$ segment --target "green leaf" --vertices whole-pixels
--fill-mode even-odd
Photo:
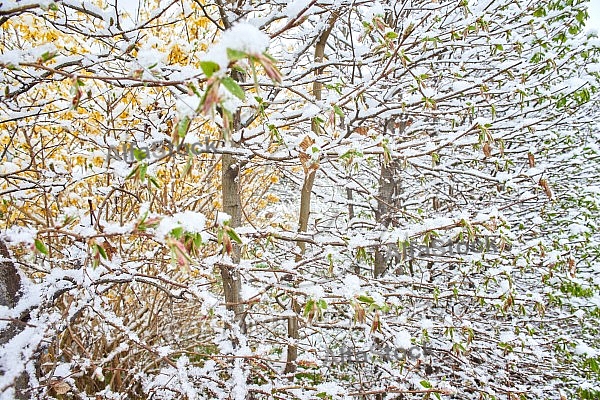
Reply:
[[[125,179],[131,179],[135,174],[140,166],[138,165],[136,165],[134,169],[133,168],[129,174]]]
[[[235,61],[249,57],[248,56],[248,54],[242,51],[237,50],[229,48],[227,48],[227,55],[229,60],[231,61]]]
[[[146,177],[147,169],[148,165],[145,163],[140,166],[140,180],[143,181],[144,181]]]
[[[195,248],[196,247],[200,247],[202,244],[202,237],[200,233],[198,233],[194,236],[193,240]]]
[[[334,106],[333,105],[334,109],[335,114],[336,114],[341,117],[343,118],[344,116],[344,114],[342,110],[339,106],[335,105]]]
[[[580,24],[584,24],[586,19],[586,15],[584,11],[580,10],[577,15],[576,18],[576,19]]]
[[[534,11],[533,15],[536,17],[542,17],[546,15],[546,12],[544,8],[541,7]]]
[[[221,80],[221,82],[225,87],[227,90],[240,99],[243,100],[245,99],[245,93],[241,87],[230,77],[226,77]]]
[[[155,186],[159,189],[160,189],[160,186],[158,182],[155,177],[149,176],[148,177],[149,181]]]
[[[41,254],[48,255],[48,250],[44,243],[39,240],[40,239],[35,239],[35,247]]]
[[[97,244],[95,246],[97,251],[101,256],[102,258],[107,259],[107,255],[103,247]]]
[[[229,227],[227,227],[226,230],[229,237],[233,240],[239,244],[242,244],[242,241],[238,234],[237,234],[233,228]]]
[[[145,151],[138,148],[134,148],[133,151],[134,156],[136,160],[140,161],[144,160],[147,156],[146,152]]]
[[[178,123],[177,131],[180,138],[186,137],[185,136],[189,128],[190,122],[191,122],[190,118],[187,116]]]
[[[187,87],[195,94],[199,97],[202,97],[202,94],[201,94],[193,83],[188,83]]]
[[[207,78],[209,78],[213,75],[215,71],[219,71],[220,67],[217,63],[210,61],[203,61],[201,62],[200,63],[200,67]]]
[[[399,36],[398,35],[397,33],[393,31],[390,31],[385,34],[385,36],[386,38],[391,39],[395,39]]]
[[[308,300],[304,309],[304,316],[308,316],[314,307],[315,303],[313,299],[309,299],[311,300]]]
[[[183,227],[178,227],[171,230],[171,234],[174,238],[178,239],[181,238],[184,232],[184,231]]]
[[[48,61],[57,56],[59,54],[56,52],[52,52],[46,51],[48,52],[44,52],[41,56],[41,60],[44,62]]]
[[[358,300],[364,303],[371,304],[375,303],[374,302],[374,300],[372,297],[364,295],[362,295],[357,297]]]
[[[432,388],[432,386],[430,382],[425,380],[424,380],[419,383],[425,388]]]

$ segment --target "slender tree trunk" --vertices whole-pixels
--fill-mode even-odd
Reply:
[[[0,258],[2,259],[0,262],[0,305],[1,305],[11,308],[15,307],[20,297],[19,292],[21,285],[20,277],[14,264],[11,259],[8,249],[3,241],[0,239]]]
[[[241,225],[241,205],[239,193],[238,174],[239,176],[239,166],[233,156],[225,154],[222,159],[222,180],[223,212],[232,217],[228,225],[235,229]],[[225,300],[227,309],[234,312],[235,320],[238,324],[243,332],[245,332],[244,313],[244,307],[242,303],[241,292],[241,280],[240,273],[234,268],[240,263],[240,247],[234,242],[231,257],[233,265],[220,264],[221,275],[223,282]]]
[[[234,229],[241,225],[241,203],[239,179],[240,167],[240,161],[236,159],[234,155],[228,154],[222,155],[222,186],[223,212],[227,214],[231,217],[229,226]],[[235,268],[239,265],[240,259],[240,249],[238,244],[232,242],[233,248],[231,253],[232,265],[227,265],[221,264],[220,269],[224,290],[224,295],[227,309],[234,312],[235,320],[243,333],[246,332],[245,316],[241,293],[241,277],[239,271]],[[240,129],[241,126],[240,115],[239,111],[234,114],[233,129],[234,132]],[[243,80],[242,75],[236,71],[232,71],[232,78],[239,82]],[[240,146],[232,141],[233,148]]]
[[[303,186],[301,192],[301,197],[299,217],[299,224],[298,232],[306,232],[310,216],[311,200],[311,195],[318,166],[307,166]],[[316,44],[314,57],[315,63],[319,63],[323,61],[326,43],[329,36],[337,19],[338,15],[335,12],[330,18],[328,27],[322,32]],[[288,337],[296,341],[299,337],[298,315],[302,309],[296,299],[292,297],[291,304],[291,308],[296,315],[288,317]],[[292,373],[296,371],[296,361],[298,354],[298,349],[295,343],[288,346],[286,364],[284,373]],[[319,68],[315,70],[315,80],[313,83],[313,94],[316,100],[322,100],[322,83],[317,80],[323,72],[323,68]],[[300,254],[296,257],[296,261],[300,261],[306,249],[306,244],[300,241],[296,243],[300,249]],[[319,134],[319,125],[314,119],[311,128],[314,133]]]
[[[401,182],[399,177],[400,165],[399,160],[392,160],[388,162],[383,161],[381,166],[379,182],[379,190],[377,198],[378,204],[375,214],[376,220],[380,225],[387,229],[391,225],[395,225],[394,211],[398,209],[400,205]],[[388,249],[384,247],[378,247],[375,251],[375,256],[373,273],[374,277],[381,277],[385,272],[388,266],[389,254]],[[385,123],[385,131],[391,134],[402,134],[407,125],[406,121],[396,122],[392,120]]]
[[[396,176],[398,168],[398,163],[393,161],[388,164],[382,163],[379,181],[378,204],[376,212],[376,219],[379,224],[386,228],[393,223],[393,211],[397,202],[396,196],[399,183]],[[374,277],[381,277],[385,272],[387,268],[388,255],[387,248],[383,248],[377,247],[375,253],[375,261],[373,273]]]
[[[4,242],[0,239],[0,305],[10,308],[14,308],[17,304],[20,298],[21,280],[15,265]],[[6,329],[0,331],[0,345],[4,345],[12,339],[23,330],[25,321],[14,321],[8,325]],[[28,399],[27,391],[29,387],[29,380],[26,373],[22,373],[14,382],[15,395],[17,399]]]

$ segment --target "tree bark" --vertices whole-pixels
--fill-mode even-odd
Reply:
[[[240,163],[233,154],[224,154],[222,157],[222,186],[223,212],[230,216],[229,226],[234,229],[241,225],[241,203],[239,179]],[[240,260],[240,249],[238,244],[232,242],[232,247],[231,258],[234,265],[220,265],[220,270],[223,283],[225,300],[227,309],[234,312],[234,318],[243,334],[246,332],[245,316],[241,293],[241,278],[239,270],[237,270]],[[234,115],[233,126],[233,133],[241,129],[240,113],[238,110]],[[236,71],[232,71],[231,75],[234,80],[239,81],[243,81],[243,76]],[[239,143],[231,142],[232,147],[239,147]]]
[[[7,247],[4,242],[0,239],[0,256],[3,261],[0,261],[0,305],[1,305],[11,308],[15,307],[20,297],[19,290],[21,286],[21,282],[16,267],[12,261]]]
[[[400,205],[399,197],[401,193],[401,181],[399,176],[400,164],[398,160],[392,160],[388,163],[382,161],[379,180],[379,189],[377,197],[378,204],[375,213],[376,221],[386,229],[391,225],[395,227],[396,223],[393,213]],[[385,272],[388,267],[388,253],[387,248],[379,247],[375,251],[375,256],[373,272],[374,277],[381,277]],[[407,125],[407,122],[396,122],[392,120],[385,123],[385,131],[393,135],[398,128],[398,134],[402,134]]]
[[[10,308],[14,308],[17,304],[21,296],[20,290],[21,288],[21,280],[16,266],[11,256],[5,243],[0,238],[0,305]],[[23,329],[25,321],[19,320],[10,323],[6,329],[0,331],[0,345],[4,345],[20,333]],[[15,395],[17,399],[26,399],[30,397],[27,393],[29,387],[29,380],[27,374],[24,372],[16,378],[14,383]]]
[[[291,302],[291,308],[296,315],[288,317],[288,336],[295,342],[292,344],[288,345],[286,363],[284,373],[292,373],[296,371],[296,361],[298,354],[297,346],[295,343],[299,337],[299,328],[297,315],[302,310],[296,298],[292,297]],[[305,175],[303,186],[301,192],[301,197],[299,217],[299,224],[298,232],[306,232],[310,216],[311,196],[317,170],[309,167]],[[314,58],[315,63],[319,63],[323,61],[326,43],[329,36],[338,17],[337,13],[333,13],[330,18],[328,26],[321,34],[316,44]],[[318,81],[319,77],[323,72],[324,68],[320,67],[315,70],[315,80],[313,83],[313,94],[316,100],[322,100],[322,83]],[[298,263],[306,251],[306,244],[300,241],[296,243],[301,250],[296,259]],[[314,119],[311,128],[314,133],[319,134],[319,125]]]

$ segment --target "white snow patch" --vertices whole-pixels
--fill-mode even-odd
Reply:
[[[173,229],[180,227],[184,228],[186,232],[197,233],[204,233],[206,223],[206,219],[203,214],[191,211],[183,211],[185,212],[177,213],[170,217],[164,217],[157,228],[156,233],[157,238],[162,239],[166,237]]]
[[[341,289],[342,293],[341,293],[344,297],[349,298],[353,297],[361,291],[361,282],[360,278],[354,275],[349,275],[343,278],[343,285],[344,285]]]

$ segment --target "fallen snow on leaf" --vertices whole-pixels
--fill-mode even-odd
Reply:
[[[206,219],[203,214],[191,211],[185,211],[183,212],[174,214],[173,216],[163,218],[156,230],[156,237],[163,240],[173,229],[180,227],[184,228],[185,231],[193,233],[205,233]],[[207,239],[204,236],[203,239]]]
[[[229,64],[229,59],[227,55],[227,49],[239,51],[252,55],[262,54],[269,47],[269,37],[254,26],[248,23],[239,23],[224,33],[218,45],[214,46],[202,59],[206,61],[212,61],[216,63],[220,66],[219,74],[224,74]]]

